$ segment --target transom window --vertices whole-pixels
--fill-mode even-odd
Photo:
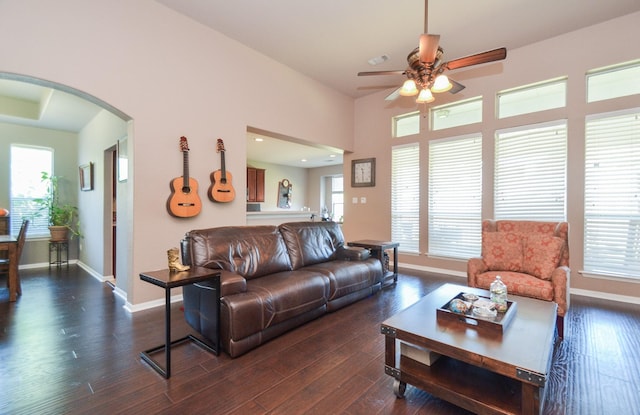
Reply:
[[[635,62],[605,68],[597,69],[587,74],[587,102],[592,102],[637,94],[640,94],[640,61],[633,61]]]
[[[482,122],[482,97],[477,97],[471,99],[454,103],[434,107],[430,109],[431,130],[437,130]]]
[[[397,138],[405,136],[418,134],[420,130],[420,112],[414,112],[392,117],[392,136]]]
[[[567,78],[562,78],[525,86],[514,89],[499,92],[497,96],[498,104],[498,117],[503,118],[557,108],[566,107],[566,94]]]

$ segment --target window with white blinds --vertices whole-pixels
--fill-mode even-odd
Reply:
[[[554,221],[566,221],[567,121],[563,120],[550,123],[532,126],[526,126],[496,132],[495,145],[494,196],[494,218],[499,219],[520,219]]]
[[[429,144],[429,186],[428,247],[429,255],[442,256],[466,259],[480,254],[481,238],[482,178],[482,135],[476,135],[432,141]]]
[[[419,247],[420,225],[419,221],[420,205],[420,180],[419,145],[415,143],[410,145],[394,146],[392,150],[391,195],[391,230],[392,240],[399,243],[399,250],[403,252],[418,253]]]
[[[585,151],[585,218],[584,241],[584,270],[590,273],[640,279],[640,108],[625,112],[587,117],[586,124]]]

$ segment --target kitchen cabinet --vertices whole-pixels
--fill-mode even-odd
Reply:
[[[247,167],[247,202],[264,202],[265,190],[265,169],[260,169],[251,167]]]

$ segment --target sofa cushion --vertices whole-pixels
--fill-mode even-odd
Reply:
[[[247,281],[247,292],[224,297],[222,301],[228,311],[228,317],[232,322],[230,326],[230,339],[239,340],[246,337],[287,320],[326,305],[329,293],[329,282],[327,277],[316,272],[300,270],[276,273]]]
[[[476,284],[478,288],[489,289],[496,276],[500,274],[502,282],[507,286],[508,300],[510,295],[516,295],[549,301],[553,301],[554,297],[554,289],[551,281],[546,281],[528,274],[516,272],[502,271],[490,271],[480,274],[476,278]]]
[[[340,228],[340,225],[334,222],[292,222],[281,224],[279,228],[287,247],[293,269],[299,269],[306,266],[328,261],[336,258],[336,251],[339,247],[344,245],[344,237]]]
[[[562,239],[550,235],[536,234],[532,234],[524,237],[523,241],[524,249],[522,272],[528,273],[544,280],[550,280],[552,272],[556,269],[560,260],[564,242]]]
[[[189,233],[191,240],[191,257],[193,265],[224,270],[236,273],[244,277],[248,280],[273,273],[291,270],[291,262],[283,238],[276,226],[254,226],[250,227],[236,226],[199,230],[194,230]]]
[[[382,281],[382,270],[378,259],[369,259],[360,261],[338,260],[315,264],[301,269],[321,273],[328,277],[330,285],[329,296],[330,301],[364,289]]]
[[[489,270],[508,271],[521,271],[523,262],[523,254],[522,237],[519,233],[505,232],[483,232],[482,239],[482,256],[486,265]]]

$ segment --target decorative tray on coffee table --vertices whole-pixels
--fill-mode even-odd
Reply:
[[[475,296],[477,299],[473,301],[468,301],[465,297],[469,297],[468,293],[461,292],[439,308],[437,310],[437,319],[440,321],[450,321],[467,326],[471,326],[480,332],[484,332],[494,334],[503,334],[515,315],[518,303],[507,300],[507,311],[502,313],[493,311],[485,313],[481,312],[480,307],[476,307],[472,304],[482,304],[487,305],[492,303],[489,298],[481,295]],[[459,304],[456,300],[463,301],[469,308],[463,312],[455,312],[451,310],[451,305],[454,301]],[[484,307],[481,311],[485,311]]]

